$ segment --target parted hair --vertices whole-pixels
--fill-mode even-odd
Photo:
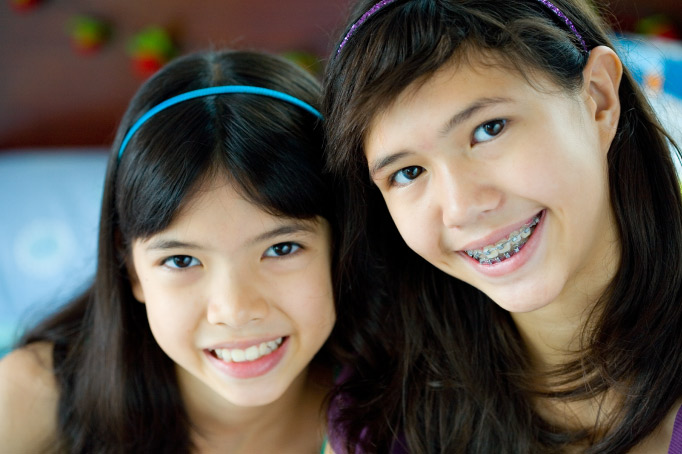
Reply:
[[[554,453],[578,442],[589,453],[624,453],[656,429],[682,394],[682,261],[682,200],[671,153],[679,151],[657,120],[641,91],[626,68],[619,89],[621,111],[617,130],[607,156],[611,204],[617,219],[621,250],[619,270],[591,311],[590,330],[583,330],[581,357],[542,377],[531,371],[529,355],[510,316],[480,291],[436,269],[412,252],[401,239],[377,188],[371,183],[362,145],[372,121],[411,84],[423,82],[448,63],[466,64],[468,58],[484,56],[533,82],[533,74],[540,74],[571,95],[582,87],[582,73],[588,58],[573,30],[538,0],[395,0],[357,27],[340,52],[330,55],[324,79],[323,112],[326,118],[327,162],[344,196],[339,206],[343,222],[339,270],[345,283],[366,292],[353,299],[338,300],[337,328],[345,334],[337,355],[352,366],[348,379],[336,388],[337,424],[347,439],[347,450],[382,453],[398,445],[414,453]],[[584,429],[567,428],[544,419],[531,402],[539,396],[576,401],[603,397],[607,391],[617,396],[618,408]],[[557,0],[552,2],[570,19],[590,50],[597,46],[614,47],[598,11],[583,0]],[[376,1],[360,0],[347,21],[350,28]],[[547,378],[556,385],[550,389],[538,387]]]
[[[119,161],[118,154],[122,139],[133,123],[155,105],[183,92],[220,85],[251,85],[285,92],[311,105],[319,107],[320,83],[304,70],[283,58],[259,52],[225,50],[194,53],[175,59],[145,83],[131,101],[118,130],[108,162],[101,211],[96,276],[90,289],[27,333],[20,344],[49,340],[54,346],[54,370],[60,390],[58,409],[59,451],[73,453],[188,453],[192,451],[191,426],[180,394],[173,361],[157,346],[148,324],[144,305],[133,298],[126,266],[133,240],[147,237],[167,227],[204,180],[223,174],[245,198],[271,214],[304,219],[321,216],[329,220],[334,231],[332,196],[323,173],[323,134],[321,121],[307,111],[283,101],[249,94],[215,95],[182,102],[153,116],[134,134]]]

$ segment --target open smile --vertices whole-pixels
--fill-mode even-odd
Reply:
[[[203,350],[209,361],[220,371],[228,376],[239,379],[249,379],[258,377],[266,374],[275,368],[284,358],[288,350],[290,336],[284,336],[272,340],[253,345],[243,349],[239,348],[215,348]]]
[[[237,363],[244,362],[250,362],[255,361],[263,357],[271,354],[275,351],[278,350],[285,338],[286,337],[279,337],[277,339],[251,346],[245,349],[231,348],[233,349],[223,348],[209,349],[210,354],[219,359],[228,363],[233,362]]]
[[[530,238],[534,231],[542,216],[542,212],[540,212],[530,221],[519,229],[512,232],[507,236],[492,244],[486,246],[480,249],[465,250],[466,254],[483,265],[493,265],[509,259],[519,252]]]

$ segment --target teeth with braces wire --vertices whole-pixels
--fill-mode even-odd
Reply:
[[[492,245],[488,245],[481,249],[466,250],[465,252],[471,257],[483,264],[489,265],[500,262],[511,257],[516,253],[518,253],[533,232],[534,228],[540,221],[540,217],[536,215],[531,222],[523,226],[521,229],[511,232],[507,238],[503,239]]]

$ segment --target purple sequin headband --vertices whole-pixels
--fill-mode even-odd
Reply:
[[[373,15],[386,6],[394,2],[396,0],[381,0],[375,4],[361,16],[359,20],[352,24],[349,30],[342,40],[338,47],[336,54],[338,56],[342,49],[358,28],[364,23]],[[537,0],[556,14],[560,19],[564,21],[569,28],[578,39],[583,49],[586,53],[589,52],[586,43],[570,19],[555,5],[548,0]]]
[[[564,21],[569,28],[578,39],[583,49],[587,53],[589,53],[586,43],[581,35],[575,26],[569,18],[555,5],[548,0],[537,0],[555,13],[560,19]]]
[[[382,0],[375,4],[367,11],[361,16],[359,20],[352,24],[349,30],[339,45],[337,50],[336,55],[338,55],[347,42],[357,29],[373,15],[381,9],[386,6],[394,2],[396,0]]]

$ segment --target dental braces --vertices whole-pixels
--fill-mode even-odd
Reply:
[[[489,265],[501,262],[502,260],[510,258],[514,254],[518,253],[532,233],[532,229],[539,223],[540,217],[536,216],[531,222],[525,225],[520,229],[511,233],[507,239],[499,242],[492,246],[487,246],[480,250],[467,250],[466,253],[471,257],[479,261],[480,264]]]

